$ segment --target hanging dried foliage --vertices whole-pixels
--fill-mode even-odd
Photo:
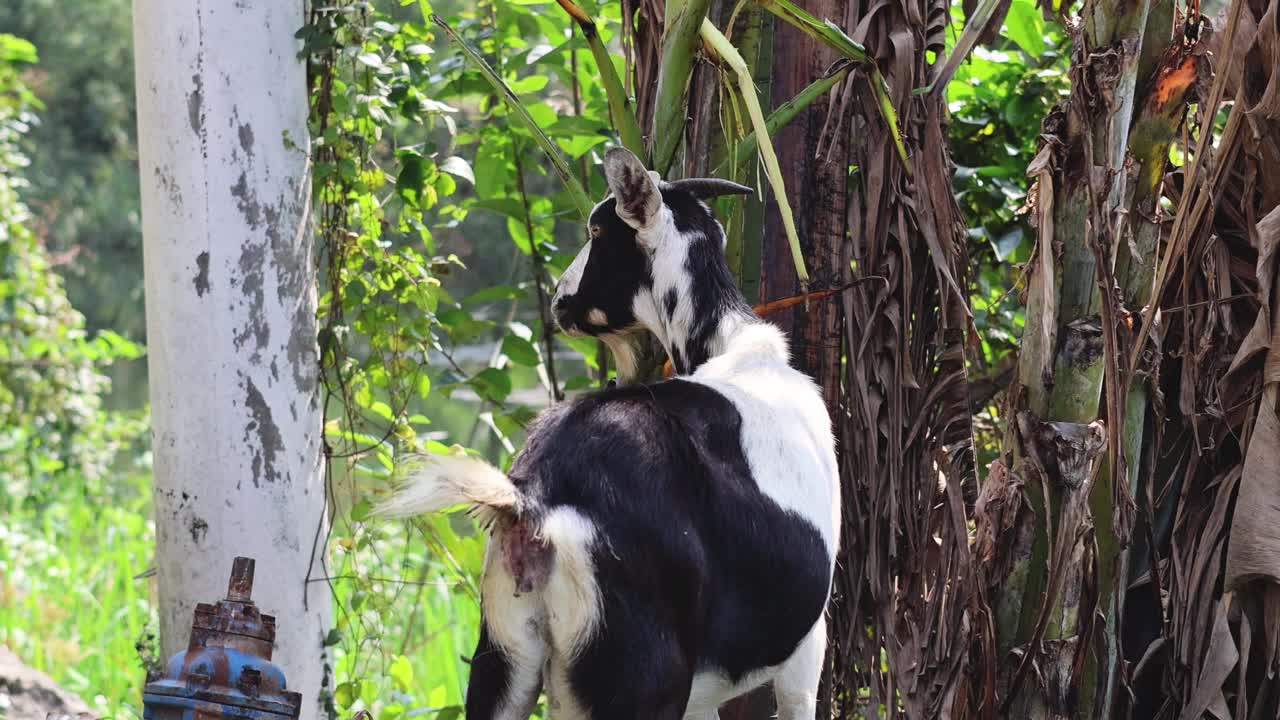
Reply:
[[[968,696],[993,686],[993,663],[972,663],[971,647],[991,649],[990,631],[980,594],[979,568],[970,549],[969,522],[976,492],[964,352],[969,331],[966,238],[954,199],[943,129],[943,101],[914,90],[929,85],[934,68],[925,57],[942,57],[949,4],[938,0],[864,0],[848,3],[839,24],[868,49],[882,71],[915,167],[910,174],[895,154],[893,141],[864,82],[849,80],[827,119],[827,132],[853,135],[850,162],[857,167],[847,202],[850,236],[842,250],[842,264],[856,268],[855,277],[880,276],[885,281],[866,284],[846,295],[844,306],[845,359],[838,424],[845,488],[843,554],[833,605],[833,715],[841,717],[873,716],[881,706],[910,717],[964,716],[951,709],[968,705]]]

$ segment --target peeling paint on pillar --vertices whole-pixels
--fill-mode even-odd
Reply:
[[[202,137],[204,120],[203,97],[203,78],[200,73],[192,74],[191,81],[195,88],[188,96],[187,102],[189,123],[192,130],[198,137]]]
[[[209,282],[209,251],[203,251],[196,257],[197,273],[193,280],[198,297],[203,297],[210,287]]]
[[[237,181],[230,189],[230,193],[237,201],[237,205],[250,227],[255,229],[259,227],[261,212],[261,208],[256,195],[248,184],[247,174],[242,172]]]
[[[279,429],[274,420],[272,411],[262,394],[251,379],[245,378],[245,405],[251,417],[245,427],[244,440],[253,453],[253,480],[255,486],[260,486],[261,481],[275,482],[281,478],[276,466],[277,455],[284,447]]]
[[[246,243],[242,249],[238,263],[241,279],[240,292],[247,305],[247,316],[244,325],[236,333],[232,341],[237,350],[243,349],[250,338],[254,340],[252,347],[254,354],[253,362],[257,364],[259,354],[266,346],[270,339],[270,329],[264,313],[265,295],[263,287],[265,279],[264,275],[265,251],[262,246]]]
[[[239,141],[242,149],[251,160],[253,156],[253,150],[254,134],[251,126],[247,124],[240,124],[238,130]]]

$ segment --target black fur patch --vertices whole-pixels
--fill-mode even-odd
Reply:
[[[465,700],[466,718],[491,718],[496,717],[498,706],[508,693],[511,677],[511,670],[508,660],[499,647],[493,643],[482,619],[478,642],[470,664],[470,674]]]
[[[705,385],[677,380],[650,385],[628,386],[589,395],[546,411],[532,426],[524,451],[516,458],[511,473],[543,513],[570,506],[593,521],[598,532],[593,558],[605,614],[599,630],[570,670],[571,684],[596,718],[681,718],[693,675],[698,669],[720,669],[735,681],[750,671],[781,663],[790,656],[823,611],[830,582],[830,559],[818,530],[805,519],[780,507],[759,489],[744,454],[740,413],[730,400]]]
[[[631,305],[643,288],[653,287],[650,258],[636,241],[636,231],[620,219],[616,212],[616,199],[610,198],[602,203],[590,217],[590,225],[598,228],[577,291],[572,295],[559,297],[554,308],[558,324],[565,329],[575,328],[591,335],[612,334],[628,329],[637,323]],[[608,325],[594,324],[587,318],[592,309],[604,310],[608,320]]]
[[[668,189],[663,192],[664,202],[671,210],[677,230],[690,239],[687,252],[686,269],[691,278],[692,326],[689,331],[684,350],[687,372],[693,372],[710,358],[710,343],[720,321],[727,313],[738,313],[754,317],[754,312],[738,289],[723,253],[724,232],[703,203],[689,193],[678,189]]]

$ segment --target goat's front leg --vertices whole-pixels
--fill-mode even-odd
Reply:
[[[778,720],[811,720],[816,714],[818,688],[826,649],[826,617],[821,617],[783,665],[774,681]]]

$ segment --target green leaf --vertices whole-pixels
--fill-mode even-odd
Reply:
[[[403,692],[409,692],[412,687],[413,679],[413,669],[408,659],[402,655],[397,655],[390,664],[388,668],[388,674],[392,679],[397,689]]]
[[[540,129],[545,129],[551,126],[555,123],[559,116],[555,109],[546,103],[542,102],[528,104],[524,106],[529,115]]]
[[[352,506],[350,513],[351,520],[355,522],[363,522],[368,518],[372,505],[368,498],[363,498]]]
[[[1043,18],[1040,12],[1031,0],[1014,0],[1011,4],[1005,20],[1005,27],[1008,37],[1012,40],[1025,52],[1035,58],[1041,57],[1045,50],[1044,29]]]
[[[583,221],[587,220],[593,204],[564,157],[542,130],[518,97],[477,51],[465,42],[452,27],[437,15],[432,15],[430,19],[443,29],[453,42],[458,45],[466,57],[481,73],[512,111],[512,115],[529,132],[551,162],[561,180],[572,197],[579,216]]]
[[[1004,262],[1023,242],[1024,234],[1023,228],[1019,226],[1015,226],[999,236],[992,239],[992,245],[997,257],[1000,262]]]
[[[583,155],[594,147],[604,142],[608,139],[603,136],[575,136],[570,138],[557,138],[556,142],[565,152],[568,156],[575,159]]]
[[[507,223],[508,231],[514,243],[521,252],[526,256],[532,254],[532,241],[525,225],[523,222],[514,218],[508,218]]]
[[[394,420],[394,416],[390,407],[387,403],[380,401],[375,401],[369,405],[369,410],[380,417],[390,422]]]
[[[495,141],[491,142],[482,141],[477,149],[474,165],[475,184],[477,193],[481,198],[499,198],[504,195],[514,173],[514,168],[510,157],[511,143]]]
[[[523,294],[519,288],[507,285],[497,285],[488,287],[468,296],[461,301],[461,305],[468,306],[518,298]]]
[[[359,697],[360,681],[341,682],[335,689],[335,701],[340,708],[344,710],[350,708],[355,699]]]
[[[489,367],[466,381],[481,397],[496,403],[503,403],[512,390],[512,382],[510,376],[505,372],[496,368]]]
[[[565,381],[563,388],[566,391],[571,391],[580,390],[588,388],[592,385],[593,380],[585,375],[576,375]]]
[[[472,207],[487,210],[504,215],[508,217],[523,221],[525,215],[523,206],[518,199],[507,197],[477,200],[472,203]]]
[[[402,153],[399,157],[401,164],[401,169],[397,176],[396,183],[396,190],[400,197],[412,207],[419,207],[419,202],[427,176],[426,164],[427,160],[419,155],[406,153]]]
[[[513,92],[520,93],[532,93],[540,91],[547,86],[549,78],[544,75],[531,75],[514,82],[508,84]]]
[[[437,317],[455,343],[464,343],[482,333],[495,325],[494,321],[488,320],[477,320],[464,310],[457,308],[453,308],[439,313]]]
[[[38,63],[38,57],[35,45],[28,40],[6,33],[0,33],[0,62],[9,63]]]
[[[587,367],[594,370],[598,370],[598,363],[596,362],[597,346],[597,339],[590,337],[586,337],[570,336],[561,334],[558,339],[579,353]]]
[[[504,339],[502,345],[502,351],[511,361],[524,366],[533,367],[539,365],[539,358],[536,348],[529,341],[509,333]]]

